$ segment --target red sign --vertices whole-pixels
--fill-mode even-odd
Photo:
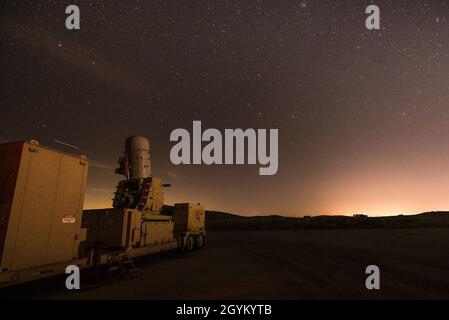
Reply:
[[[63,223],[75,223],[76,221],[75,215],[73,214],[64,214],[62,220]]]

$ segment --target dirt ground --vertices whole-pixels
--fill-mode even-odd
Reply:
[[[0,291],[1,298],[74,299],[417,299],[449,299],[449,229],[385,229],[363,230],[291,230],[210,232],[205,249],[183,256],[173,252],[136,260],[143,273],[141,277],[125,280],[121,276],[100,285],[86,287],[82,281],[80,291],[69,291],[65,289],[63,276]],[[381,289],[368,291],[365,287],[365,267],[372,264],[379,266],[381,274]]]

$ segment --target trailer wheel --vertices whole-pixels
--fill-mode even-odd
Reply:
[[[196,237],[196,247],[199,249],[203,247],[205,242],[205,238],[204,235],[200,234]]]
[[[194,247],[194,240],[192,236],[188,236],[185,242],[185,250],[188,252],[192,251]]]

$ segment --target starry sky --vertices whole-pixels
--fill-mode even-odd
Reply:
[[[114,188],[121,177],[113,173],[126,137],[135,133],[146,136],[151,140],[153,175],[173,185],[166,192],[166,202],[202,202],[207,208],[247,215],[281,214],[285,215],[366,213],[370,215],[407,214],[430,210],[449,210],[449,1],[353,0],[342,1],[299,0],[135,1],[19,1],[5,0],[0,4],[0,142],[35,138],[44,145],[89,156],[90,162],[85,208],[110,207]],[[177,128],[191,129],[193,120],[201,120],[204,128],[279,128],[279,170],[275,176],[259,176],[257,165],[211,166],[200,165],[176,166],[170,163],[170,132]],[[71,4],[79,5],[81,13],[81,30],[67,30],[65,8]],[[373,3],[380,7],[381,30],[367,30],[365,8]],[[55,143],[55,139],[77,146],[78,150]]]

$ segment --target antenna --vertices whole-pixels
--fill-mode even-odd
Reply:
[[[55,139],[54,138],[53,142],[61,144],[65,146],[73,148],[78,150],[81,148],[76,146],[75,146],[59,140]]]

